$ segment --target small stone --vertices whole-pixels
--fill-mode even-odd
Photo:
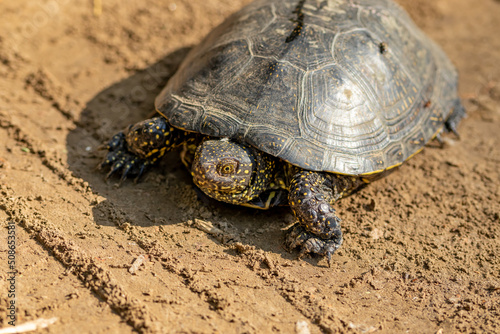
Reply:
[[[303,320],[299,320],[296,324],[295,329],[296,334],[310,334],[310,330],[307,322]]]
[[[383,237],[384,234],[383,231],[377,228],[373,228],[372,232],[371,230],[369,234],[369,235],[373,240],[377,240],[382,237]]]

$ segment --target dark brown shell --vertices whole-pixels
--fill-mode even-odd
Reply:
[[[457,94],[457,73],[450,61],[439,47],[420,31],[400,7],[388,0],[341,0],[333,1],[266,0],[254,2],[233,15],[209,34],[201,44],[193,49],[156,100],[156,108],[176,127],[217,137],[227,137],[252,145],[265,152],[306,169],[356,175],[376,173],[398,165],[420,150],[443,126],[451,111],[460,103]]]

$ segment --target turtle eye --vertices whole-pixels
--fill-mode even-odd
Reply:
[[[224,159],[218,163],[217,168],[219,174],[222,175],[228,175],[233,174],[237,171],[238,167],[238,162],[232,159]]]

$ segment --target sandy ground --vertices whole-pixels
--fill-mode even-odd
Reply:
[[[58,317],[43,333],[154,333],[295,333],[301,323],[312,333],[500,333],[500,20],[500,1],[490,0],[399,0],[417,23],[444,48],[460,71],[460,92],[470,116],[460,124],[461,140],[447,134],[444,149],[432,144],[392,175],[369,186],[338,204],[338,211],[343,219],[344,243],[331,268],[321,258],[296,259],[297,254],[283,250],[283,229],[294,219],[285,207],[263,213],[199,199],[176,154],[169,156],[137,184],[128,181],[117,190],[114,179],[107,183],[95,167],[105,154],[95,149],[113,133],[152,114],[153,100],[185,55],[207,32],[248,0],[103,1],[102,10],[91,1],[41,0],[0,1],[0,285],[0,327],[8,326],[7,224],[16,223],[16,300],[18,325],[31,320]],[[210,234],[199,229],[203,225],[214,225],[220,234]],[[144,260],[138,268],[130,270],[137,258]]]

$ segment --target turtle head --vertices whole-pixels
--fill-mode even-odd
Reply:
[[[231,193],[239,193],[243,191],[250,185],[252,176],[255,159],[249,147],[230,141],[225,138],[220,140],[207,140],[197,147],[191,171],[195,184],[202,190],[210,190]]]
[[[191,169],[191,173],[195,184],[205,193],[211,197],[218,200],[234,204],[242,204],[247,202],[259,195],[262,191],[266,189],[274,171],[274,162],[272,161],[261,152],[253,148],[225,139],[209,140],[203,142],[197,147]]]

